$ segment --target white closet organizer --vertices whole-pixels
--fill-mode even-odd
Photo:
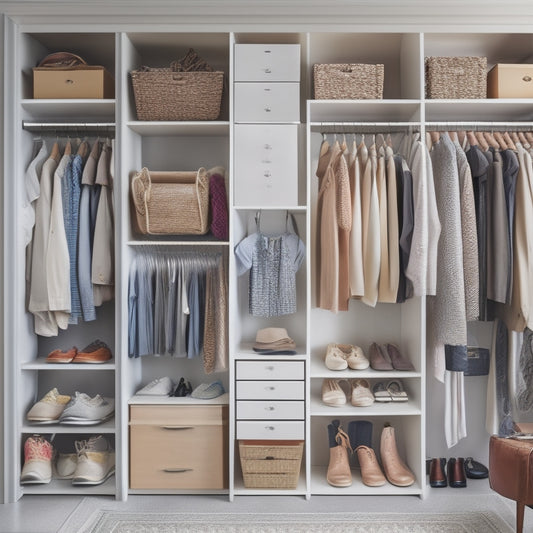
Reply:
[[[128,272],[131,261],[139,249],[152,244],[172,250],[223,251],[229,261],[229,371],[212,377],[222,380],[228,392],[228,489],[218,490],[232,496],[244,494],[296,494],[309,498],[314,494],[399,494],[424,496],[426,490],[425,457],[449,456],[444,443],[442,402],[439,395],[426,395],[426,387],[439,386],[430,376],[426,381],[426,300],[413,298],[402,304],[379,304],[373,309],[351,300],[349,312],[335,314],[316,308],[314,289],[314,237],[316,229],[316,165],[322,130],[354,131],[377,124],[425,133],[428,124],[447,122],[533,122],[533,99],[427,100],[424,93],[424,57],[431,55],[487,55],[489,67],[498,62],[530,62],[533,51],[530,33],[379,33],[323,31],[275,33],[264,24],[260,32],[213,31],[207,26],[165,25],[163,33],[149,21],[136,24],[134,31],[95,24],[91,33],[86,25],[69,24],[66,33],[45,22],[35,31],[6,19],[3,48],[12,52],[5,64],[5,132],[4,166],[5,258],[5,370],[5,501],[15,501],[25,494],[108,494],[125,500],[130,492],[218,492],[199,489],[130,489],[129,474],[130,457],[129,402],[136,407],[135,391],[157,376],[188,377],[194,384],[207,380],[200,361],[155,357],[128,358]],[[116,299],[99,310],[97,321],[72,327],[55,339],[36,338],[25,304],[25,254],[18,222],[24,193],[23,175],[31,156],[33,134],[22,129],[22,120],[38,122],[116,122],[115,177]],[[251,106],[262,81],[243,80],[236,77],[234,44],[300,45],[299,88],[289,87],[285,104],[296,101],[275,118],[297,131],[295,179],[298,191],[288,203],[238,202],[235,174],[240,153],[237,127],[262,124],[261,111]],[[117,474],[101,486],[76,488],[66,482],[54,481],[46,485],[19,485],[23,441],[35,431],[74,440],[81,435],[81,428],[54,426],[33,428],[24,419],[32,404],[54,386],[67,393],[76,390],[115,396],[116,418],[89,431],[106,434],[117,448]],[[132,232],[129,192],[130,175],[144,166],[154,170],[190,170],[222,164],[227,169],[230,216],[230,242],[216,241],[207,236],[190,238],[139,236]],[[270,368],[283,369],[273,381],[291,381],[303,388],[303,397],[284,396],[277,420],[292,429],[302,428],[305,445],[299,485],[295,490],[246,489],[243,485],[237,443],[240,422],[262,422],[255,400],[238,396],[239,387],[268,379]],[[165,66],[184,55],[190,47],[226,77],[221,115],[217,120],[205,122],[138,122],[128,73],[142,65]],[[286,212],[295,216],[300,237],[307,244],[307,257],[297,273],[297,313],[268,320],[248,314],[248,276],[237,277],[233,248],[255,228],[255,215],[260,209],[263,229],[274,232],[284,231]],[[369,408],[329,408],[321,403],[320,388],[323,378],[356,377],[354,373],[328,371],[323,360],[328,342],[343,342],[361,345],[366,352],[371,342],[397,342],[416,367],[412,373],[357,371],[357,377],[402,379],[411,399],[404,405],[375,405]],[[328,486],[325,475],[329,457],[327,425],[339,417],[345,428],[350,420],[371,420],[376,449],[384,422],[394,425],[400,450],[416,477],[415,485],[403,489],[390,485],[377,489],[363,486],[354,470],[354,485],[344,489]],[[47,54],[67,46],[93,64],[102,64],[116,76],[116,100],[32,100],[31,68]],[[312,64],[340,62],[384,63],[385,69],[384,100],[313,101]],[[52,348],[83,347],[96,337],[108,342],[115,358],[105,365],[52,365],[42,362]],[[285,327],[298,346],[296,356],[259,356],[251,349],[258,329],[270,326]],[[487,440],[481,416],[469,416],[469,436],[452,451],[457,457],[477,449],[486,460]],[[469,382],[468,395],[485,395],[483,382]],[[180,407],[186,403],[177,398],[163,404]],[[275,83],[297,84],[293,78]]]

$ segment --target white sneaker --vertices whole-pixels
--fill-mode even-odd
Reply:
[[[20,484],[41,484],[50,483],[52,476],[52,464],[53,448],[50,442],[39,435],[34,435],[27,438],[24,445],[24,453],[25,461],[21,473]]]
[[[77,464],[76,469],[72,478],[72,484],[79,485],[97,485],[102,483],[115,473],[115,453],[108,441],[103,435],[91,437],[89,440],[76,441],[75,445],[77,452]]]
[[[65,408],[58,421],[63,424],[80,425],[91,425],[100,423],[105,421],[112,417],[114,413],[114,398],[105,398],[97,394],[93,399],[84,393],[80,393],[76,391],[74,396]]]
[[[58,421],[59,418],[71,398],[70,396],[59,394],[57,388],[53,388],[41,399],[33,405],[26,415],[27,420],[34,423],[47,424],[52,424]]]
[[[76,470],[77,466],[77,453],[59,453],[53,465],[53,477],[56,479],[72,479]]]
[[[155,379],[142,388],[136,393],[137,395],[158,396],[168,396],[173,390],[175,385],[170,378],[165,376],[165,377]]]

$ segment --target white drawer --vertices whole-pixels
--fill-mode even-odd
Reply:
[[[235,83],[234,88],[235,122],[272,122],[281,123],[300,122],[299,83]]]
[[[304,361],[237,361],[236,366],[236,380],[263,380],[267,379],[284,380],[304,380]]]
[[[268,44],[235,44],[234,53],[234,62],[235,68],[234,81],[293,81],[298,82],[300,79],[300,45]]]
[[[274,125],[270,124],[260,125],[237,124],[234,128],[235,134],[235,161],[234,165],[235,173],[235,205],[240,206],[290,206],[298,204],[298,125]]]
[[[262,439],[273,440],[304,440],[304,421],[237,421],[236,426],[236,439],[241,440],[245,439],[248,440]]]
[[[304,420],[304,401],[236,401],[236,415],[237,419],[261,420],[262,419],[279,419]]]
[[[304,381],[236,381],[236,399],[240,400],[304,400]]]

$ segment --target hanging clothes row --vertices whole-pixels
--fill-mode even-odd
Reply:
[[[440,230],[440,224],[435,206],[435,194],[431,169],[425,143],[421,142],[419,134],[405,133],[361,135],[359,143],[354,132],[353,142],[349,147],[344,133],[342,143],[335,138],[332,146],[325,137],[321,145],[316,174],[318,178],[317,228],[316,236],[317,296],[318,307],[335,312],[348,310],[349,298],[356,298],[373,307],[378,302],[400,303],[413,296],[423,296],[436,293],[436,253]]]
[[[228,368],[228,312],[227,279],[225,261],[220,253],[183,252],[177,253],[159,249],[139,252],[131,264],[129,276],[129,357],[138,357],[148,355],[167,355],[190,358],[203,356],[204,369],[206,373],[218,372]]]
[[[75,141],[68,139],[62,154],[59,141],[37,140],[36,152],[25,174],[25,203],[21,222],[26,250],[27,309],[34,315],[34,332],[43,336],[57,336],[58,329],[66,329],[69,324],[77,324],[79,320],[91,321],[96,319],[95,308],[114,297],[114,263],[113,140],[95,140],[91,147],[89,141]]]

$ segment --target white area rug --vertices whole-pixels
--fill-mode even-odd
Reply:
[[[80,532],[87,533],[260,533],[448,533],[511,533],[513,529],[496,514],[490,511],[452,514],[448,513],[321,513],[317,514],[303,513],[280,513],[274,514],[240,513],[197,513],[193,514],[181,513],[136,513],[107,510],[96,511]]]

